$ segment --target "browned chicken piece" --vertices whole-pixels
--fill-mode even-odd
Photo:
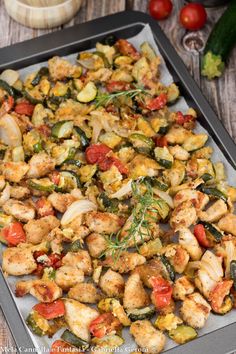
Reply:
[[[124,293],[125,282],[122,276],[118,273],[110,269],[108,269],[105,274],[100,277],[99,285],[104,293],[109,297],[122,298]]]
[[[149,305],[150,303],[150,299],[144,288],[139,275],[138,273],[134,273],[129,276],[129,277],[125,284],[124,296],[123,301],[123,305],[125,309],[136,309],[145,307]]]
[[[37,264],[33,256],[31,248],[27,246],[28,247],[22,247],[23,244],[16,247],[8,248],[3,251],[3,255],[2,268],[5,273],[16,276],[31,274],[37,268]]]
[[[111,256],[106,257],[105,261],[101,261],[101,265],[110,267],[112,270],[117,271],[120,273],[128,273],[128,272],[133,270],[137,266],[141,264],[145,263],[146,259],[142,256],[137,253],[130,253],[125,251],[121,253],[119,258],[115,262],[113,257]]]
[[[30,190],[26,187],[20,186],[11,186],[10,189],[10,194],[11,198],[17,199],[19,200],[28,198],[30,194]]]
[[[176,272],[180,274],[183,273],[189,261],[189,257],[190,258],[188,253],[181,245],[175,244],[170,244],[165,247],[164,248],[162,252],[167,258],[170,262]]]
[[[44,152],[40,152],[40,153],[33,155],[29,161],[28,166],[29,164],[29,170],[27,174],[28,179],[29,178],[38,178],[46,176],[48,174],[54,170],[55,166],[55,162],[49,155]]]
[[[58,211],[64,214],[67,209],[75,200],[74,196],[68,193],[59,193],[53,192],[53,193],[49,195],[48,199],[51,203],[54,208]]]
[[[55,281],[59,287],[66,291],[75,286],[75,285],[84,281],[84,272],[80,269],[79,269],[75,266],[65,265],[56,270],[55,279]]]
[[[38,301],[48,303],[48,302],[52,302],[61,297],[62,295],[62,289],[52,280],[37,279],[37,280],[20,281],[16,283],[16,288],[15,293],[17,297],[21,297],[29,293],[30,294],[35,297],[36,297]]]
[[[53,81],[62,80],[68,77],[79,77],[81,73],[81,68],[75,65],[73,65],[68,61],[60,57],[56,56],[55,56],[49,60],[48,64],[50,75]]]
[[[68,291],[68,297],[79,301],[83,303],[89,303],[94,304],[101,300],[103,296],[101,292],[94,284],[90,283],[78,283]]]
[[[199,210],[201,210],[206,206],[209,201],[209,197],[205,194],[199,191],[188,188],[178,191],[174,198],[174,206],[175,208],[179,206],[182,203],[186,201],[191,200],[192,201],[195,208]]]
[[[62,263],[64,265],[66,265],[75,266],[83,271],[85,275],[91,275],[92,271],[92,263],[91,258],[89,254],[86,250],[82,250],[82,249],[76,252],[68,252],[64,258],[63,256]]]
[[[197,214],[193,204],[192,201],[188,200],[178,205],[173,211],[170,220],[170,226],[176,231],[180,230],[183,227],[189,227],[197,222]]]
[[[121,222],[120,218],[116,215],[111,213],[92,211],[94,212],[90,212],[85,215],[85,223],[91,232],[102,233],[108,234],[117,232],[120,228],[121,226]]]
[[[180,310],[180,313],[184,321],[189,325],[195,328],[203,328],[205,325],[206,321],[209,316],[211,309],[211,307],[203,297],[202,295],[196,292],[195,293],[188,295],[183,302],[182,306]]]
[[[84,225],[82,225],[83,219],[83,215],[79,216],[73,220],[72,221],[72,222],[66,225],[66,228],[73,230],[74,234],[74,239],[83,239],[87,236],[89,235],[90,231],[88,227]]]
[[[173,289],[173,295],[174,299],[183,301],[187,295],[192,294],[194,291],[194,286],[189,280],[186,276],[182,276],[175,281]]]
[[[162,275],[164,275],[164,270],[162,262],[161,263],[160,259],[154,258],[145,263],[141,265],[139,265],[134,269],[133,273],[138,273],[140,276],[141,281],[145,284],[144,285],[150,288],[152,288],[152,286],[150,282],[150,278],[153,277],[155,277],[161,274]]]
[[[14,199],[10,199],[3,205],[3,209],[6,214],[11,215],[17,219],[23,222],[27,222],[30,220],[34,219],[35,215],[35,209],[31,206],[25,202],[19,201]]]
[[[233,235],[236,236],[236,215],[232,214],[228,214],[221,219],[220,220],[218,224],[219,228],[223,231],[225,231],[225,232]]]
[[[13,182],[18,183],[24,178],[27,173],[29,169],[29,167],[27,163],[23,162],[2,162],[0,165],[0,171],[3,175],[9,182]]]
[[[89,252],[92,257],[97,258],[106,250],[107,246],[107,242],[104,236],[98,233],[94,233],[96,232],[92,233],[88,236],[86,238],[86,242]]]
[[[166,339],[165,335],[160,331],[155,328],[154,327],[150,321],[146,320],[140,320],[132,323],[130,327],[130,332],[134,337],[135,341],[141,349],[142,350],[146,352],[144,353],[156,354],[160,353],[163,349],[165,345]]]
[[[26,233],[26,236],[27,242],[34,244],[39,244],[45,238],[46,238],[49,232],[60,225],[60,220],[59,220],[54,216],[49,215],[51,216],[46,216],[41,218],[37,220],[31,220],[26,224],[24,225],[24,229]]]
[[[223,200],[219,199],[213,204],[205,211],[200,211],[198,212],[198,216],[200,219],[200,220],[208,222],[216,222],[220,220],[224,215],[228,213],[228,209],[227,205]]]

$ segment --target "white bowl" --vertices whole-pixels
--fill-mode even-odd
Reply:
[[[7,12],[12,18],[23,25],[34,28],[50,28],[59,26],[67,22],[73,18],[81,6],[82,0],[4,0]],[[36,2],[39,6],[35,6]],[[49,7],[45,5],[50,4]],[[34,6],[31,5],[34,3]]]

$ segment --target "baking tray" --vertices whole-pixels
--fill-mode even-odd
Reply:
[[[190,75],[184,64],[157,23],[148,15],[140,12],[132,11],[126,11],[98,19],[34,39],[0,49],[0,71],[7,68],[18,69],[47,60],[54,55],[58,55],[65,56],[79,51],[86,50],[94,47],[96,43],[110,33],[114,34],[119,38],[128,38],[137,35],[148,23],[151,27],[155,40],[172,76],[179,87],[188,104],[198,111],[200,124],[207,130],[219,147],[231,165],[236,169],[236,146],[230,136]],[[236,351],[236,341],[235,337],[236,329],[236,322],[202,336],[189,343],[178,346],[164,352],[170,354],[228,354]],[[19,352],[36,352],[34,345],[27,329],[14,301],[11,291],[0,271],[0,303],[9,326],[16,343]]]

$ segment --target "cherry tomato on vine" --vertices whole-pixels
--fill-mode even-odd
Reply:
[[[149,5],[149,11],[151,16],[157,20],[162,20],[166,18],[170,15],[172,11],[173,5],[171,0],[150,0]]]
[[[182,8],[180,12],[179,18],[181,23],[183,27],[189,30],[198,30],[202,28],[205,24],[207,20],[207,14],[205,9],[203,5],[199,3],[189,3]]]

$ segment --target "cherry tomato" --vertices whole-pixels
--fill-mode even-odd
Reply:
[[[62,260],[63,256],[58,254],[53,253],[53,254],[48,255],[49,261],[48,267],[49,266],[50,266],[54,268],[55,269],[60,268],[62,265]]]
[[[162,108],[166,105],[167,101],[167,95],[165,93],[161,93],[160,95],[152,99],[148,100],[147,105],[146,103],[146,108],[152,111],[154,110],[158,110]]]
[[[166,18],[171,14],[173,6],[171,0],[151,0],[149,3],[149,11],[151,16],[157,20],[162,20]]]
[[[207,20],[207,14],[205,9],[202,4],[198,3],[189,3],[182,8],[180,12],[180,21],[183,27],[189,30],[198,30],[202,28],[205,24]]]
[[[68,354],[75,353],[79,354],[82,352],[78,352],[76,348],[71,346],[71,345],[61,340],[56,340],[52,345],[51,347],[50,354]]]
[[[106,84],[106,88],[109,93],[117,92],[121,91],[125,91],[130,89],[130,84],[124,81],[111,81]]]
[[[26,242],[26,237],[22,224],[19,222],[13,222],[8,226],[3,228],[2,231],[3,238],[6,240],[9,246],[16,246],[20,243],[22,242]]]
[[[86,159],[89,164],[95,164],[101,162],[105,157],[108,153],[108,152],[112,151],[107,145],[103,144],[93,144],[88,147],[85,152]]]
[[[30,103],[27,101],[23,101],[17,104],[16,105],[14,111],[15,109],[15,112],[21,115],[23,115],[32,116],[35,106]]]
[[[112,156],[107,157],[107,155],[103,160],[98,163],[99,164],[99,168],[103,171],[106,171],[110,169],[113,165],[117,167],[117,168],[121,174],[127,174],[128,172],[128,170],[123,164],[120,160]]]
[[[103,337],[107,334],[113,331],[115,331],[121,328],[121,324],[119,320],[115,317],[113,315],[110,311],[101,315],[91,322],[89,329],[92,335],[98,338],[102,338]]]
[[[167,147],[168,146],[168,142],[166,137],[165,136],[161,136],[159,137],[155,137],[154,140],[156,146],[161,147],[165,147],[165,146]]]
[[[211,292],[209,296],[209,297],[213,311],[218,312],[223,304],[225,298],[230,292],[230,290],[233,284],[233,281],[231,280],[224,280],[220,282],[219,282]]]
[[[38,215],[41,217],[52,215],[54,215],[54,211],[52,206],[50,202],[44,197],[42,197],[35,202]]]
[[[207,239],[207,237],[204,226],[201,224],[199,224],[194,226],[194,234],[198,241],[201,246],[205,248],[211,247],[211,243],[210,240]]]
[[[50,320],[64,315],[65,313],[65,308],[64,303],[63,301],[59,299],[51,303],[42,303],[36,304],[33,308],[33,310],[37,311],[41,316],[48,320]]]
[[[173,290],[169,282],[162,277],[160,276],[156,277],[152,277],[150,278],[150,282],[153,288],[153,292],[152,293],[154,297],[155,301],[155,306],[158,308],[156,309],[161,309],[169,305],[171,301],[171,298]]]
[[[129,56],[135,60],[138,60],[140,58],[140,54],[131,43],[124,39],[120,39],[116,42],[115,46],[119,49],[117,50],[123,55],[125,55]]]

